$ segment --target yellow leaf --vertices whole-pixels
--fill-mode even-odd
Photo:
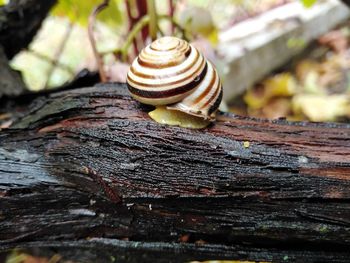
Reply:
[[[303,89],[306,93],[313,94],[325,94],[326,92],[324,88],[319,83],[319,74],[316,73],[318,72],[314,72],[312,71],[307,74],[304,82]]]
[[[297,84],[295,78],[289,73],[283,73],[281,74],[275,75],[275,76],[264,81],[263,83],[265,86],[270,97],[283,96],[289,96],[294,95],[297,89]]]
[[[289,73],[283,73],[274,76],[265,80],[261,85],[259,85],[255,88],[248,90],[244,98],[244,100],[250,109],[259,109],[268,103],[271,98],[278,97],[286,97],[294,95],[298,89],[298,85],[294,77]]]
[[[296,65],[295,73],[297,78],[300,82],[304,82],[307,76],[310,72],[318,72],[320,69],[320,64],[315,61],[306,59],[304,60],[303,60]]]
[[[314,5],[317,1],[318,0],[301,0],[301,1],[305,7],[309,8],[310,7]]]
[[[292,101],[293,110],[296,115],[303,115],[307,117],[311,121],[320,122],[331,121],[335,121],[338,117],[350,116],[350,100],[349,96],[345,95],[319,95],[305,94],[301,94],[294,97]]]
[[[219,41],[218,32],[217,28],[214,28],[211,33],[207,36],[207,38],[214,47],[217,46],[217,45]]]
[[[52,15],[57,16],[66,17],[73,23],[77,23],[83,26],[87,26],[89,17],[94,8],[100,4],[101,4],[101,0],[80,1],[68,0],[60,0],[56,6],[55,6],[51,12]],[[111,0],[108,7],[102,11],[98,16],[98,20],[111,26],[118,26],[122,21],[122,14],[118,5],[123,1],[119,0]]]

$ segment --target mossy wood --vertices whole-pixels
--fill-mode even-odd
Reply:
[[[211,259],[227,259],[283,262],[348,262],[350,255],[350,124],[291,123],[284,120],[271,121],[240,117],[228,114],[218,116],[218,121],[205,130],[194,130],[160,125],[151,120],[147,113],[150,109],[131,99],[124,84],[112,84],[48,94],[32,100],[27,98],[17,99],[22,104],[3,103],[2,108],[14,112],[14,122],[10,128],[0,132],[0,250],[4,251],[16,247],[31,249],[33,253],[48,255],[58,252],[65,258],[94,262],[106,262],[114,259],[127,262],[163,261],[170,262]]]

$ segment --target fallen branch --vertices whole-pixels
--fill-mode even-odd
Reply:
[[[227,115],[219,115],[217,123],[207,129],[198,131],[160,125],[150,120],[146,112],[150,109],[130,99],[123,84],[112,84],[97,87],[65,91],[39,98],[20,110],[11,128],[2,131],[0,137],[0,249],[5,250],[16,247],[41,249],[45,254],[54,251],[75,259],[96,258],[96,262],[106,262],[103,255],[123,258],[126,262],[147,261],[173,262],[206,259],[231,259],[280,262],[348,262],[350,238],[350,124],[291,123],[284,120],[270,121]],[[113,200],[112,196],[120,198],[121,202]],[[99,180],[90,171],[95,171]]]

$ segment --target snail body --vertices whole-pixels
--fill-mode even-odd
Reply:
[[[157,106],[163,106],[150,113],[150,116],[158,122],[192,128],[198,128],[206,127],[210,122],[215,121],[216,112],[222,99],[222,85],[218,75],[212,64],[195,48],[185,41],[174,37],[163,37],[153,42],[142,50],[138,57],[134,60],[129,70],[127,77],[127,84],[132,97],[142,103]],[[193,127],[190,123],[198,123]],[[179,111],[185,114],[177,113]]]

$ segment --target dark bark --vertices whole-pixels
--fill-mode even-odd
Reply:
[[[15,97],[25,92],[25,85],[22,80],[20,73],[17,72],[10,68],[8,61],[5,55],[1,46],[0,44],[0,101],[3,96]]]
[[[33,38],[40,27],[42,22],[46,17],[50,9],[56,2],[56,0],[11,0],[10,3],[4,6],[0,7],[0,43],[4,48],[5,53],[9,59],[11,58],[30,43]]]
[[[284,120],[272,121],[221,115],[215,125],[203,130],[191,130],[160,125],[150,120],[146,112],[150,108],[142,106],[129,98],[122,84],[104,86],[60,92],[37,99],[17,113],[17,119],[11,128],[1,131],[0,138],[0,243],[2,251],[15,247],[40,248],[40,253],[52,253],[57,251],[67,257],[88,262],[105,262],[111,255],[122,261],[132,262],[151,261],[177,262],[194,259],[232,259],[283,262],[348,262],[350,255],[350,124],[291,123]],[[245,140],[251,143],[246,149],[242,144]]]
[[[342,0],[342,2],[348,6],[349,8],[350,6],[350,0]]]
[[[19,73],[11,69],[8,64],[8,59],[10,59],[22,49],[27,47],[40,27],[43,21],[46,17],[50,9],[56,2],[56,0],[47,0],[43,1],[37,0],[12,0],[6,5],[0,7],[0,100],[3,96],[14,97],[26,93],[25,85],[23,82]]]

